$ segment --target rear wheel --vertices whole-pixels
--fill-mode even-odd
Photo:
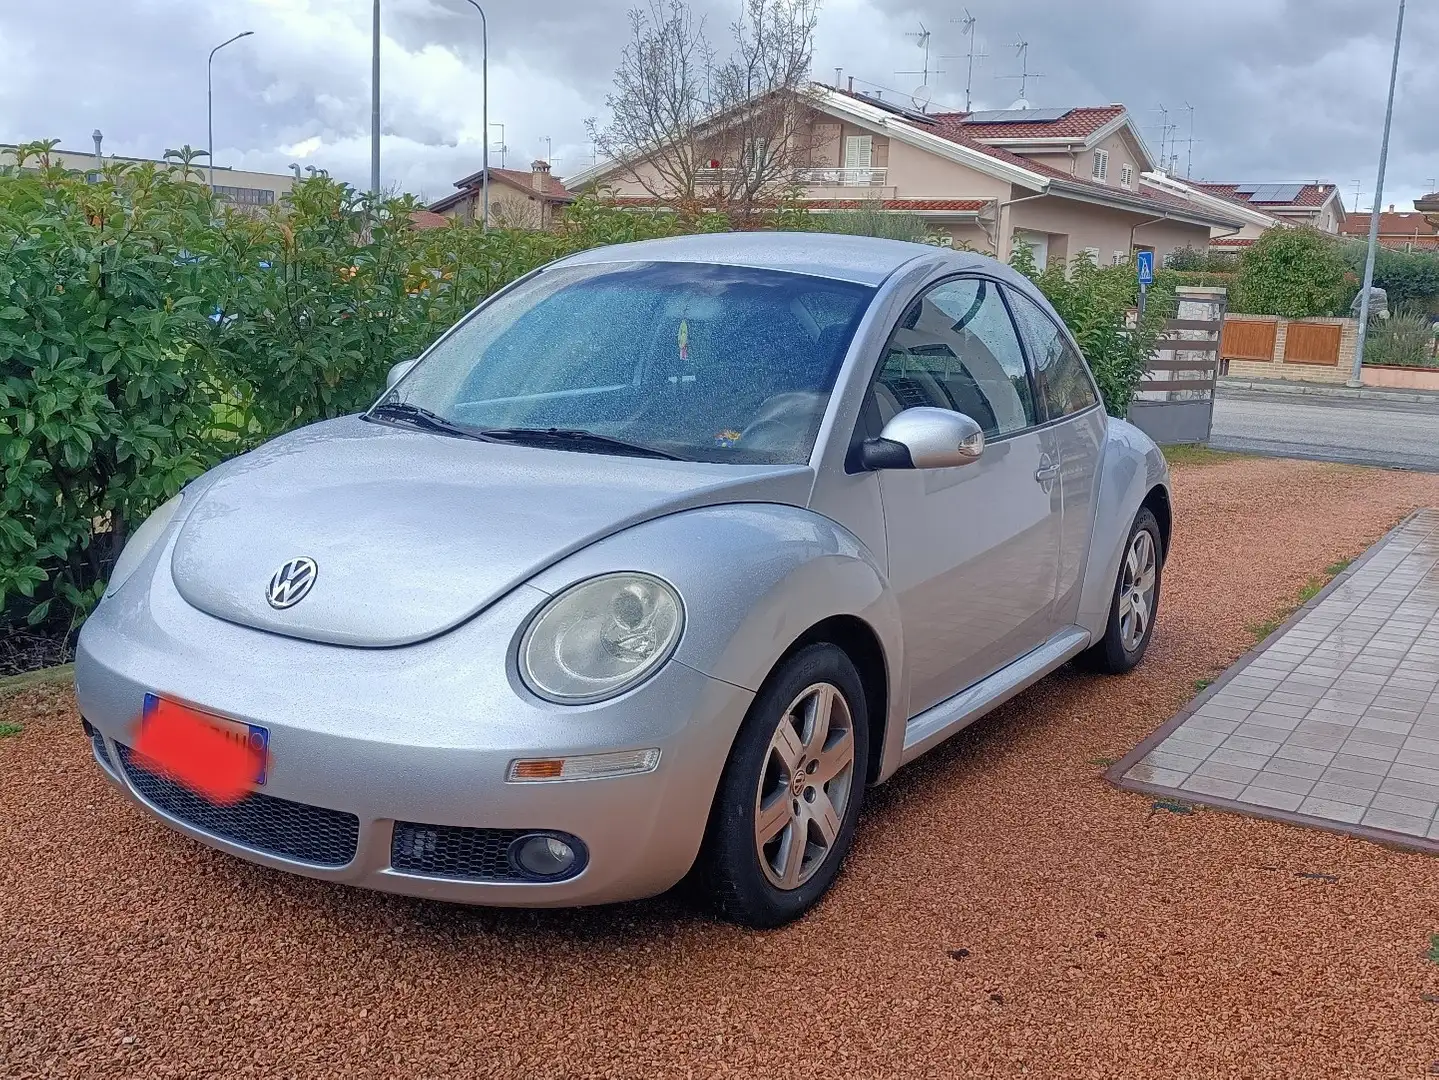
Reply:
[[[723,916],[753,928],[781,926],[807,911],[830,887],[850,846],[863,797],[868,746],[868,722],[862,685],[853,663],[839,647],[825,643],[808,646],[785,661],[762,687],[740,731],[719,786],[699,870],[707,894]]]
[[[1121,563],[1104,638],[1081,657],[1088,667],[1105,673],[1120,674],[1130,671],[1142,660],[1151,638],[1160,592],[1163,564],[1161,532],[1155,515],[1146,507],[1140,510],[1132,526]]]

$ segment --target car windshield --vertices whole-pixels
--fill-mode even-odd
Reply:
[[[808,460],[845,352],[874,291],[859,284],[788,272],[707,264],[639,262],[558,267],[542,273],[476,312],[379,401],[372,415],[400,420],[421,414],[480,436],[593,453],[642,453],[713,462],[802,463]]]

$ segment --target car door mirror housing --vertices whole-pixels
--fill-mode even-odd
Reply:
[[[980,460],[986,442],[980,425],[967,415],[954,411],[931,407],[916,407],[899,412],[884,427],[878,437],[865,440],[862,445],[861,460],[866,469],[924,469],[962,466]]]
[[[387,376],[386,389],[390,389],[404,377],[417,363],[417,359],[411,359],[397,363],[390,368]]]

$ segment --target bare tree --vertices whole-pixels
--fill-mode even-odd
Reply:
[[[731,26],[733,51],[719,62],[687,0],[650,0],[650,8],[630,13],[632,36],[616,72],[614,91],[605,99],[613,118],[606,128],[589,121],[590,133],[600,151],[620,166],[618,174],[663,204],[686,208],[709,205],[742,217],[773,203],[795,182],[795,168],[809,162],[811,150],[804,106],[812,57],[818,0],[746,0],[741,18]]]

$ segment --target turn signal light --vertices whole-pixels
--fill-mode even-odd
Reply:
[[[645,749],[561,758],[515,760],[510,763],[507,778],[508,782],[532,782],[592,779],[650,772],[657,767],[660,757],[659,748]]]

